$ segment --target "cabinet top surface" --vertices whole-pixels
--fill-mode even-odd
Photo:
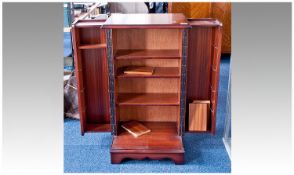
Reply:
[[[113,13],[107,20],[102,27],[107,28],[126,28],[139,27],[146,28],[150,27],[177,28],[184,28],[189,27],[188,23],[185,16],[183,14],[179,13],[154,14],[117,14]]]

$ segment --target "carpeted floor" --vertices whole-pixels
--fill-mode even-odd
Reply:
[[[185,165],[176,165],[170,160],[145,160],[141,161],[131,160],[124,161],[122,164],[116,165],[111,165],[110,160],[111,133],[88,133],[83,136],[80,135],[80,129],[79,120],[67,119],[64,120],[64,172],[69,173],[87,173],[98,172],[102,173],[106,172],[117,173],[200,173],[204,172],[211,173],[219,172],[223,173],[227,173],[231,172],[231,163],[222,141],[225,115],[227,88],[230,63],[230,56],[223,56],[221,62],[220,76],[219,93],[219,102],[217,112],[217,131],[216,135],[204,134],[186,133],[183,138],[185,150]]]

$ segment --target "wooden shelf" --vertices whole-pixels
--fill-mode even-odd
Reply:
[[[179,72],[179,68],[177,67],[155,67],[154,69],[154,73],[151,75],[139,75],[131,74],[133,75],[128,74],[124,74],[122,69],[120,72],[118,72],[117,78],[179,78],[180,76]]]
[[[153,50],[149,49],[151,50],[118,50],[116,53],[115,58],[118,59],[180,59],[180,57],[179,50],[171,50],[173,49],[167,50]]]
[[[108,46],[105,44],[93,44],[89,45],[82,45],[77,48],[81,49],[96,49],[105,48]]]
[[[119,129],[118,136],[114,137],[112,145],[111,152],[115,152],[117,151],[121,152],[123,150],[130,152],[134,151],[134,152],[142,150],[146,153],[155,152],[165,152],[184,153],[181,136],[178,136],[177,131],[176,122],[140,122],[152,131],[136,138],[132,135],[120,127]]]
[[[178,94],[176,93],[119,93],[118,96],[118,105],[141,105],[146,106],[150,105],[165,106],[175,106],[179,105],[178,96]]]

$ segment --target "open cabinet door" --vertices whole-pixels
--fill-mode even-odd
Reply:
[[[186,121],[186,125],[185,129],[189,132],[200,131],[207,131],[215,134],[216,118],[216,112],[218,92],[218,85],[220,64],[221,46],[222,28],[222,24],[217,20],[206,18],[200,19],[188,19],[189,23],[192,28],[189,31],[188,47],[187,68],[187,84]],[[189,111],[189,104],[192,104],[195,100],[200,101],[209,101],[209,111],[206,116],[201,117],[206,119],[207,126],[206,129],[198,129],[192,126],[199,124],[191,123],[189,122],[197,120],[188,120],[190,113]],[[194,105],[190,105],[191,108]],[[193,127],[194,129],[188,129]]]
[[[80,20],[72,26],[75,69],[75,73],[77,78],[78,88],[79,107],[81,130],[82,136],[86,132],[111,132],[110,122],[108,80],[108,67],[106,53],[106,38],[105,31],[100,27],[106,20]]]

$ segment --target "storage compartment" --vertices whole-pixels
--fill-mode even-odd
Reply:
[[[104,36],[103,38],[101,35],[102,29],[97,28],[93,27],[90,27],[86,28],[79,28],[79,33],[81,37],[79,38],[80,40],[80,45],[88,45],[101,44],[105,44]]]
[[[178,78],[158,78],[154,79],[150,78],[128,78],[123,79],[118,79],[117,82],[117,92],[120,93],[179,93],[180,87],[180,83]]]
[[[207,128],[210,111],[210,102],[208,101],[204,101],[193,101],[193,103],[190,103],[189,106],[189,131],[207,131]]]
[[[114,37],[113,39],[113,43],[115,47],[116,50],[156,50],[158,51],[157,55],[161,55],[164,56],[164,54],[160,54],[165,52],[165,50],[169,50],[173,51],[167,54],[176,55],[182,54],[179,51],[180,49],[182,45],[181,44],[182,40],[181,39],[182,34],[180,29],[154,29],[148,28],[150,29],[114,29],[113,32]],[[156,53],[152,54],[156,56]],[[178,51],[178,52],[175,53],[174,51]]]
[[[179,106],[122,106],[124,107],[120,107],[119,111],[120,121],[125,121],[134,120],[146,122],[177,122],[177,118],[179,114]]]
[[[79,43],[78,44],[78,49],[97,49],[106,48],[106,38],[104,32],[104,30],[97,26],[89,27],[91,26],[79,26],[86,23],[81,23],[79,24],[75,25],[80,27],[76,28],[76,32],[79,34],[79,38],[77,38]],[[89,23],[91,22],[87,23],[85,24],[91,24]],[[102,22],[99,24],[103,24]]]

